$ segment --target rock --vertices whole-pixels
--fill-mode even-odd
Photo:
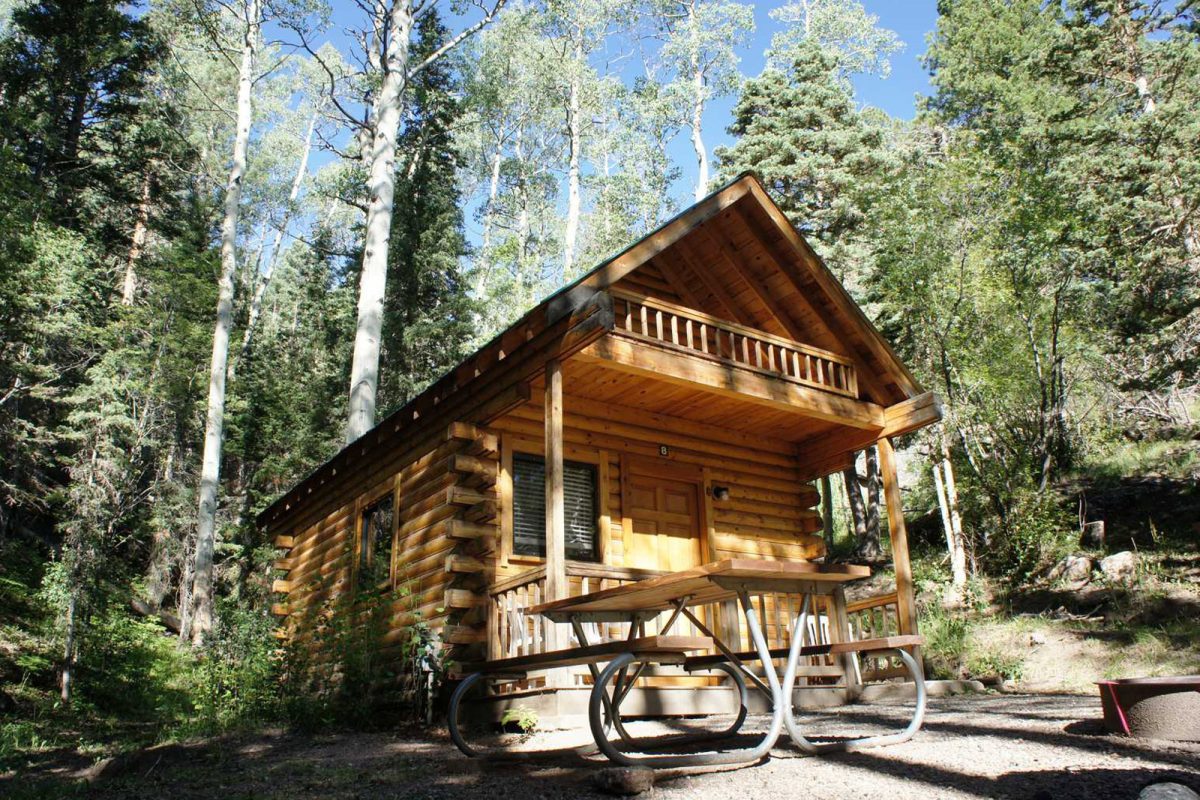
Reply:
[[[1086,548],[1100,548],[1104,546],[1105,540],[1105,522],[1101,520],[1083,523],[1080,539],[1080,546]]]
[[[189,749],[181,745],[172,743],[154,746],[149,748],[119,754],[100,760],[78,775],[89,784],[108,780],[121,775],[135,774],[144,776],[158,768],[162,768],[179,763],[189,758]]]
[[[1136,574],[1137,561],[1135,553],[1128,551],[1123,551],[1104,558],[1100,561],[1099,568],[1105,579],[1111,583],[1131,583]]]
[[[1090,579],[1093,563],[1092,559],[1084,555],[1067,555],[1053,567],[1046,577],[1051,581],[1062,580],[1066,583],[1081,585],[1087,583]]]
[[[1200,796],[1193,790],[1182,784],[1171,782],[1149,784],[1138,794],[1138,800],[1200,800]]]
[[[641,794],[651,789],[654,783],[654,775],[653,770],[645,767],[618,767],[603,769],[596,773],[595,782],[598,789],[609,794],[628,796]]]
[[[1033,631],[1029,637],[1029,642],[1030,646],[1038,646],[1046,644],[1047,640],[1045,634],[1039,631]]]

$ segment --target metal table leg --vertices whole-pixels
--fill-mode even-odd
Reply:
[[[789,735],[795,744],[806,753],[815,754],[834,752],[851,752],[863,749],[905,742],[912,738],[922,725],[927,703],[927,694],[921,668],[909,653],[900,649],[893,649],[904,663],[915,685],[916,699],[914,713],[908,725],[898,733],[827,743],[814,743],[804,736],[795,720],[791,697],[799,653],[798,646],[806,620],[803,612],[796,620],[792,635],[792,644],[784,680],[788,699],[785,723]]]
[[[755,747],[726,752],[648,756],[631,755],[618,750],[607,737],[604,723],[605,687],[615,674],[625,669],[637,659],[632,653],[624,653],[614,658],[599,675],[591,695],[589,705],[589,723],[598,748],[613,763],[623,766],[644,766],[662,768],[748,763],[757,761],[768,755],[781,735],[790,704],[786,702],[778,676],[771,664],[768,645],[762,634],[756,612],[747,593],[741,591],[739,598],[743,608],[751,638],[763,663],[772,698],[772,718],[768,731]],[[612,706],[613,714],[619,717],[619,700],[623,698],[615,692]],[[746,700],[743,687],[743,712]]]

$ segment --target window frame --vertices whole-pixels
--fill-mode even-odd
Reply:
[[[545,563],[545,556],[519,554],[514,551],[514,532],[513,457],[517,453],[545,458],[544,441],[501,434],[501,516],[501,566],[537,566]],[[596,473],[596,551],[595,560],[582,561],[567,559],[568,563],[587,565],[605,565],[608,559],[611,532],[610,497],[610,456],[607,450],[564,445],[564,460],[593,465]]]
[[[356,591],[364,590],[389,589],[394,586],[396,567],[396,551],[399,516],[399,492],[393,479],[389,479],[387,488],[365,494],[356,502],[354,511],[355,515],[353,551],[353,584]],[[360,586],[360,578],[364,568],[372,566],[375,556],[374,549],[374,537],[364,541],[364,523],[368,512],[387,498],[391,499],[392,508],[391,531],[391,545],[387,576],[371,587]]]

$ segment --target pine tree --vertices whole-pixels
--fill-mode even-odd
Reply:
[[[387,295],[385,299],[380,383],[381,409],[398,407],[463,357],[472,332],[472,307],[459,263],[467,253],[458,181],[461,157],[452,134],[460,114],[454,58],[445,58],[424,69],[412,82],[398,145],[396,191],[405,200],[393,214],[388,258]],[[419,20],[413,56],[423,58],[441,46],[449,33],[434,11]]]
[[[845,274],[863,271],[869,253],[863,242],[872,190],[885,167],[881,131],[865,123],[845,85],[837,79],[837,60],[813,43],[801,42],[794,49],[795,60],[787,73],[771,68],[745,83],[729,132],[739,138],[732,147],[718,150],[721,171],[727,178],[747,170],[757,174],[781,207],[835,271]]]

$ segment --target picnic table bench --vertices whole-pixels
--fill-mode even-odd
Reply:
[[[517,678],[534,671],[587,664],[594,682],[589,701],[589,724],[598,749],[615,764],[669,767],[755,762],[768,754],[785,728],[798,747],[809,753],[859,749],[904,741],[915,735],[923,720],[927,696],[920,666],[906,649],[924,644],[921,636],[910,635],[823,644],[805,644],[812,596],[831,593],[842,584],[869,576],[869,567],[747,559],[728,559],[711,564],[531,607],[527,612],[571,625],[580,646],[550,652],[491,661],[461,669],[466,676],[452,696],[448,715],[451,737],[466,755],[480,754],[463,739],[458,719],[462,702],[473,686],[487,678]],[[726,751],[661,755],[634,755],[627,751],[644,752],[647,747],[630,736],[623,725],[619,708],[649,664],[673,664],[690,671],[719,669],[731,678],[737,690],[739,706],[734,723],[727,729],[710,735],[672,737],[671,744],[733,735],[740,729],[747,715],[747,678],[770,699],[772,714],[768,730],[755,746]],[[846,655],[893,650],[904,664],[916,687],[916,704],[910,723],[899,733],[817,744],[806,738],[795,720],[791,699],[800,657],[814,655]],[[790,647],[769,649],[750,592],[765,590],[802,594],[802,604],[792,622]],[[693,606],[736,599],[741,606],[754,650],[736,653],[692,611]],[[629,622],[629,638],[593,644],[588,642],[586,622]],[[670,636],[669,630],[681,616],[689,620],[702,636]],[[654,637],[644,635],[645,622],[667,611],[670,615]],[[609,738],[608,730],[616,731],[626,750],[618,749]],[[757,660],[763,673],[762,679],[746,665]],[[782,676],[773,662],[786,659]],[[714,648],[717,654],[700,653]]]

